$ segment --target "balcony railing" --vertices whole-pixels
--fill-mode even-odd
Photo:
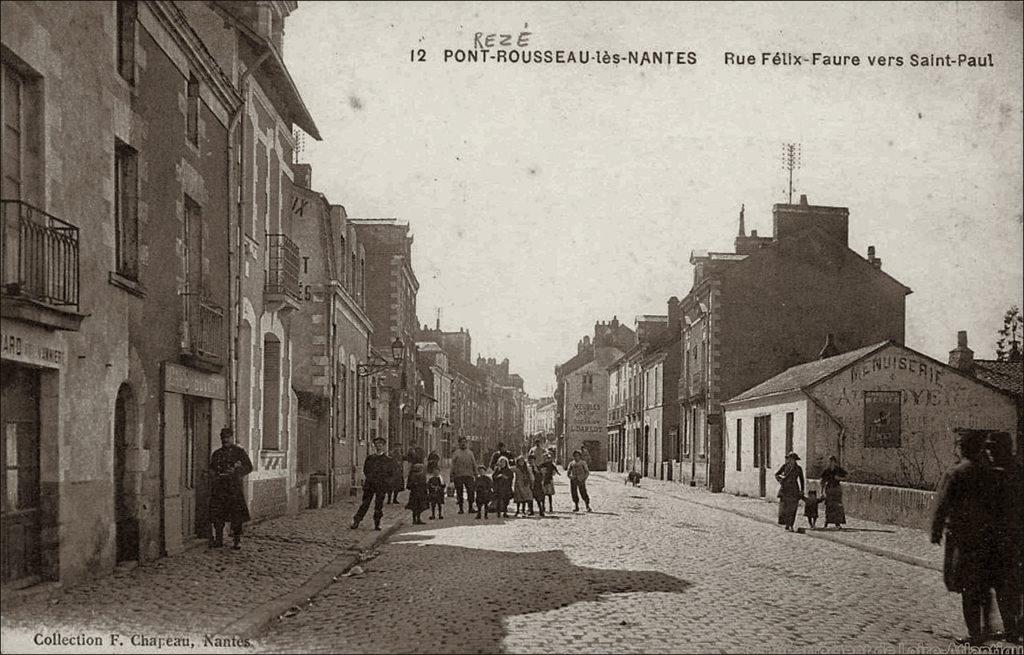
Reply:
[[[2,200],[3,226],[0,232],[0,249],[3,259],[2,283],[5,294],[24,297],[77,313],[79,304],[79,229],[27,203],[16,200]]]
[[[301,301],[301,296],[299,284],[300,258],[298,246],[286,234],[267,234],[268,262],[268,268],[266,274],[265,293],[275,295],[287,295],[297,301]]]
[[[184,344],[183,349],[186,354],[211,363],[220,364],[224,357],[224,309],[199,293],[183,293],[182,297],[183,303],[183,314],[185,319]]]

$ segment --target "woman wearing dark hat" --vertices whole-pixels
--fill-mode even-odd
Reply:
[[[779,504],[778,523],[785,526],[786,531],[792,531],[796,516],[800,499],[803,497],[805,483],[803,471],[797,461],[801,458],[794,452],[789,452],[786,457],[786,461],[775,474],[775,478],[781,484],[778,492]]]
[[[847,472],[839,465],[836,456],[831,456],[828,461],[828,466],[821,472],[820,481],[824,492],[825,514],[824,528],[833,523],[839,529],[846,522],[845,511],[842,496],[841,479],[846,477]]]

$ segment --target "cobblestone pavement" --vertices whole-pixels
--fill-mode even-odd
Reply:
[[[479,520],[456,512],[449,501],[444,521],[428,521],[428,526],[406,526],[366,565],[364,574],[339,579],[314,598],[301,613],[271,623],[254,643],[260,649],[277,652],[766,652],[887,649],[881,652],[946,651],[963,631],[959,597],[944,590],[940,573],[800,534],[676,498],[647,487],[625,487],[616,475],[592,477],[593,513],[572,514],[567,484],[557,485],[556,512],[546,517]]]
[[[357,504],[355,498],[345,498],[328,508],[275,518],[247,526],[240,550],[207,548],[205,544],[132,570],[120,570],[111,575],[14,604],[5,601],[1,619],[5,652],[21,652],[34,647],[31,640],[35,632],[100,635],[109,640],[110,633],[123,634],[125,642],[133,634],[161,636],[181,635],[197,636],[196,645],[201,647],[203,634],[215,634],[233,623],[250,615],[256,608],[300,586],[335,559],[347,554],[356,555],[376,535],[369,515],[357,531],[348,529]],[[385,506],[385,525],[408,514],[400,505]]]
[[[826,530],[821,528],[824,520],[824,509],[822,506],[816,534],[853,546],[864,546],[898,553],[918,559],[936,569],[941,571],[943,560],[943,549],[930,543],[928,534],[921,530],[885,524],[849,517],[845,528],[841,530],[831,527]],[[644,478],[641,483],[643,489],[669,495],[680,500],[707,505],[742,514],[756,516],[775,523],[777,519],[778,504],[761,499],[744,497],[723,493],[711,493],[705,489],[686,486],[673,482]],[[621,475],[609,473],[594,474],[606,480],[622,483]],[[801,504],[796,527],[808,527]]]

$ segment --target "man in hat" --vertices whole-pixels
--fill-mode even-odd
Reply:
[[[230,522],[233,541],[233,549],[239,549],[243,523],[250,519],[249,513],[243,491],[242,481],[253,469],[250,459],[243,448],[235,444],[233,430],[226,426],[220,433],[222,446],[212,453],[209,465],[209,471],[212,478],[210,492],[209,513],[214,532],[209,547],[214,548],[223,546],[223,531],[225,522]]]
[[[385,453],[386,440],[380,436],[373,440],[375,453],[367,456],[364,462],[363,471],[364,476],[362,501],[353,519],[350,529],[357,529],[369,508],[372,499],[374,503],[374,511],[373,518],[375,530],[381,530],[380,523],[383,516],[383,507],[387,494],[391,488],[390,484],[394,465],[393,461]]]
[[[969,636],[960,642],[979,646],[987,639],[989,630],[988,622],[991,603],[991,589],[999,585],[1002,559],[999,550],[998,520],[1004,515],[999,480],[989,464],[985,452],[985,434],[982,430],[960,429],[958,433],[962,460],[945,473],[936,497],[931,533],[931,542],[939,545],[945,532],[944,581],[948,590],[962,594],[962,609]]]

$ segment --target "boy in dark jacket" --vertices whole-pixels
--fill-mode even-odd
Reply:
[[[431,512],[431,520],[435,519],[435,510],[437,519],[443,520],[443,509],[445,490],[445,484],[442,478],[438,467],[435,465],[430,468],[430,476],[427,480],[427,486],[428,496]]]
[[[475,488],[475,500],[477,504],[477,509],[476,518],[481,519],[481,509],[483,512],[483,518],[487,520],[489,513],[489,504],[493,495],[493,486],[491,478],[486,475],[486,466],[480,464],[474,484]]]
[[[503,456],[498,458],[497,465],[492,476],[494,492],[497,499],[496,511],[500,517],[508,518],[507,510],[509,502],[513,494],[513,486],[514,474],[509,465],[508,459]]]

